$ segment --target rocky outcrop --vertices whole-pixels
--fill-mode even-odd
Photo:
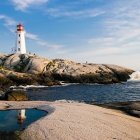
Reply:
[[[127,102],[116,102],[112,103],[98,104],[90,103],[92,104],[107,108],[112,109],[120,110],[126,114],[134,116],[140,118],[140,101],[129,101]]]
[[[114,65],[99,64],[85,63],[78,63],[71,61],[60,59],[48,60],[50,59],[40,57],[35,55],[26,55],[28,54],[22,55],[18,54],[4,55],[0,54],[0,66],[12,71],[29,74],[41,74],[47,78],[49,76],[54,79],[64,81],[70,82],[87,83],[115,83],[123,81],[127,81],[128,78],[129,80],[129,75],[134,71],[129,69]]]
[[[22,90],[16,90],[18,91],[14,90],[12,90],[5,93],[5,99],[9,101],[27,101],[28,99],[27,94]]]
[[[1,67],[0,70],[0,91],[6,91],[8,90],[10,86],[15,86],[24,85],[22,86],[31,85],[43,85],[48,86],[57,85],[61,83],[59,82],[49,75],[46,76],[45,74],[37,74],[23,73],[17,72],[10,70],[7,69],[3,67]]]

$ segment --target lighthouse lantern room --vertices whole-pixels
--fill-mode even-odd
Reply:
[[[16,53],[21,54],[26,54],[26,50],[25,37],[25,33],[24,26],[22,24],[18,24],[17,26],[16,35],[17,33],[16,47]]]

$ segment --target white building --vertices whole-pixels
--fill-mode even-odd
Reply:
[[[17,27],[16,33],[17,33],[16,48],[16,53],[21,54],[26,54],[26,50],[25,37],[25,33],[24,26],[22,24],[18,24]]]

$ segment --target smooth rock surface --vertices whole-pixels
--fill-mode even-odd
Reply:
[[[28,127],[20,136],[22,140],[110,140],[114,139],[121,140],[139,140],[140,138],[140,119],[134,117],[128,116],[119,112],[113,110],[91,105],[79,103],[54,102],[36,102],[31,102],[0,102],[0,107],[3,108],[8,105],[9,105],[9,107],[14,109],[17,108],[23,108],[36,107],[40,109],[48,111],[51,114],[39,120]],[[55,109],[52,111],[51,107]]]

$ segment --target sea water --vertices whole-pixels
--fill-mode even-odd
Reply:
[[[8,132],[7,133],[18,131],[20,131],[24,129],[32,123],[36,121],[42,117],[43,117],[48,114],[47,113],[47,112],[41,110],[33,109],[28,109],[24,110],[27,112],[25,112],[26,118],[23,120],[19,120],[18,118],[18,114],[19,110],[4,110],[2,111],[1,109],[0,114],[0,133],[4,132],[4,133]]]
[[[140,101],[140,72],[138,71],[129,76],[131,77],[128,81],[128,82],[113,84],[103,85],[105,84],[68,84],[61,86],[50,87],[44,88],[35,88],[34,90],[32,89],[27,89],[27,92],[30,100],[41,100],[52,101],[65,100],[69,100],[81,102],[85,102],[102,103],[119,102],[136,101]]]

